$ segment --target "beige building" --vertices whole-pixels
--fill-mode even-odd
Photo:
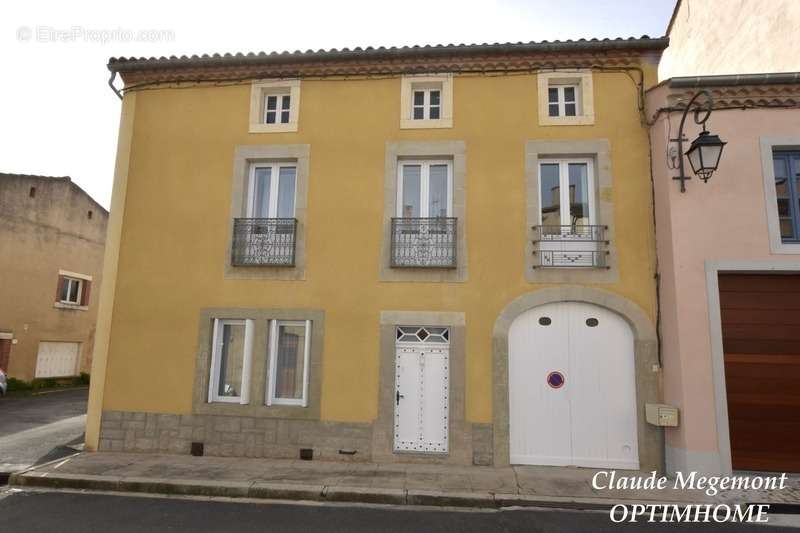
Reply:
[[[58,178],[0,173],[0,367],[8,372],[9,376],[28,381],[37,378],[53,378],[74,376],[90,370],[97,311],[98,283],[102,268],[108,212],[67,177]]]
[[[800,3],[796,0],[728,0],[722,1],[699,0],[678,0],[668,27],[669,47],[664,51],[659,67],[659,79],[664,80],[675,77],[767,73],[783,73],[800,71],[800,56],[796,53],[800,16]]]

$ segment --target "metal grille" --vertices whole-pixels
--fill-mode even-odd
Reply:
[[[604,225],[555,225],[533,226],[534,236],[533,241],[537,248],[534,252],[538,260],[535,268],[609,268],[607,259],[609,252],[603,247],[609,244],[606,234],[608,227]]]
[[[232,252],[232,265],[237,266],[295,266],[295,251],[297,220],[293,218],[236,218],[234,222],[234,234]]]
[[[449,217],[438,217],[434,218],[392,218],[391,231],[391,267],[450,268],[456,268],[457,264],[456,240],[457,232],[457,218]]]

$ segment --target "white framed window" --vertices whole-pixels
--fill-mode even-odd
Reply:
[[[548,116],[555,117],[576,116],[579,114],[578,109],[578,99],[579,85],[556,85],[548,87]]]
[[[295,214],[297,171],[297,164],[285,162],[260,162],[251,164],[248,188],[247,213],[247,218],[294,218]]]
[[[422,218],[451,217],[453,209],[452,204],[453,177],[451,161],[443,160],[401,160],[398,165],[397,210],[396,216],[403,218]]]
[[[244,405],[249,403],[250,378],[254,333],[254,321],[249,319],[214,319],[212,342],[212,355],[208,397],[208,402],[236,403]]]
[[[597,224],[595,210],[594,191],[593,160],[585,158],[572,158],[568,159],[539,159],[539,180],[540,202],[539,223],[543,226],[558,226],[573,227]]]
[[[59,300],[63,304],[81,305],[83,296],[83,286],[84,280],[65,276],[63,276],[60,293]]]
[[[300,80],[264,80],[252,82],[251,89],[249,133],[294,132],[298,130],[300,90]]]
[[[311,338],[311,321],[271,320],[270,325],[268,352],[268,359],[269,363],[266,405],[286,405],[307,407],[308,403],[309,362]]]
[[[290,122],[291,106],[291,95],[287,92],[281,92],[274,93],[269,92],[264,95],[264,113],[263,122],[266,124],[287,124]]]
[[[426,128],[452,128],[452,116],[453,82],[451,74],[439,74],[437,75],[411,76],[402,76],[401,81],[401,128],[405,129]]]
[[[591,69],[578,69],[569,71],[555,71],[539,72],[538,77],[539,105],[539,124],[544,126],[555,125],[590,125],[594,123],[593,85]]]

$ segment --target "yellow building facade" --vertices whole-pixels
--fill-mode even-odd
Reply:
[[[642,118],[643,91],[655,83],[657,62],[666,40],[641,39],[188,58],[112,60],[108,67],[126,82],[91,389],[87,444],[93,449],[245,456],[296,457],[300,452],[324,459],[502,464],[595,464],[660,468],[663,463],[663,435],[644,421],[644,404],[660,400],[656,335],[655,250],[647,125]],[[559,438],[588,442],[613,433],[602,449],[559,451]],[[556,425],[556,438],[544,437],[539,429]],[[545,362],[539,354],[552,350],[564,352]],[[591,407],[611,394],[618,403]]]

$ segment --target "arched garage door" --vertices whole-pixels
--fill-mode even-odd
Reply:
[[[625,320],[611,311],[595,305],[577,302],[559,302],[536,307],[515,318],[509,330],[509,408],[510,458],[512,464],[524,464],[622,468],[639,469],[638,455],[633,333]]]

